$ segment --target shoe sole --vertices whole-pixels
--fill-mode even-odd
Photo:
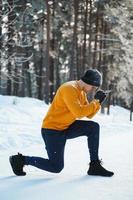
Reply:
[[[95,176],[110,177],[111,177],[115,174],[105,175],[97,174],[93,174],[89,173],[91,174],[87,173],[88,175]]]

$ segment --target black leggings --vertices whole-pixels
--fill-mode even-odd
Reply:
[[[98,159],[99,139],[99,124],[95,122],[91,121],[76,120],[73,124],[70,125],[68,129],[61,131],[50,129],[42,129],[42,136],[45,143],[46,148],[48,156],[49,159],[47,159],[39,157],[32,157],[26,156],[25,159],[25,165],[31,165],[41,169],[44,170],[55,173],[59,173],[64,167],[64,151],[67,138],[68,139],[72,139],[81,136],[87,136],[88,147],[90,155],[90,160],[96,160]]]

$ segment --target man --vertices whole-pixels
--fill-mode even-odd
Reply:
[[[65,83],[59,87],[47,114],[44,119],[42,125],[42,137],[45,143],[46,148],[49,159],[37,157],[24,156],[21,154],[11,156],[9,159],[14,173],[19,176],[27,174],[23,171],[24,165],[31,165],[46,171],[54,173],[59,173],[63,169],[64,165],[64,150],[67,139],[72,139],[81,136],[87,136],[88,147],[90,155],[90,164],[89,168],[87,172],[88,175],[96,175],[110,177],[115,173],[109,171],[102,167],[101,160],[100,162],[98,154],[99,144],[99,124],[93,121],[79,120],[84,117],[92,118],[100,109],[100,104],[105,100],[106,96],[105,92],[101,90],[97,91],[101,85],[102,81],[102,77],[99,71],[94,69],[88,69],[84,75],[80,80],[76,81],[70,81]],[[89,103],[87,99],[87,94],[91,93],[95,93],[94,99]]]

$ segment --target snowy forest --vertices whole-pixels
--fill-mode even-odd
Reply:
[[[81,1],[77,0],[21,0],[0,0],[0,87],[0,94],[5,95],[12,95],[22,97],[32,97],[44,100],[47,104],[51,102],[59,85],[66,81],[79,79],[84,72],[90,68],[96,68],[103,74],[103,83],[102,88],[106,90],[111,90],[111,104],[115,103],[121,106],[129,108],[133,99],[133,0],[85,0]]]

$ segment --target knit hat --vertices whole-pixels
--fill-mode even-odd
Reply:
[[[81,80],[87,84],[99,87],[100,86],[102,85],[102,76],[100,72],[98,70],[94,69],[90,69],[88,70],[87,70],[83,76],[82,75]]]

